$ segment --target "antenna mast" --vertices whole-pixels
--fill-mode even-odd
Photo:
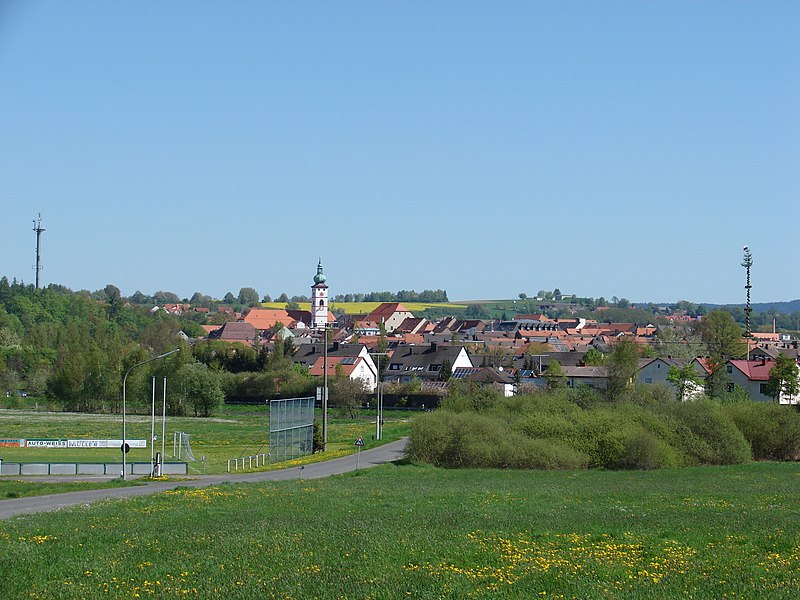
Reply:
[[[746,284],[745,286],[746,292],[745,323],[746,326],[745,337],[749,338],[752,337],[751,331],[750,318],[752,310],[750,302],[750,292],[751,288],[750,277],[750,269],[753,264],[752,256],[749,248],[746,244],[743,248],[744,254],[744,259],[741,264],[746,270]]]
[[[39,213],[38,218],[32,221],[34,226],[33,230],[36,234],[37,241],[36,244],[36,263],[34,268],[35,272],[35,288],[39,290],[40,284],[40,273],[42,269],[41,262],[41,255],[40,251],[41,245],[41,234],[46,230],[42,226],[42,222],[41,213]]]

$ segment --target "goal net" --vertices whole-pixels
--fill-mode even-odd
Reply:
[[[182,455],[185,455],[186,459],[192,461],[196,460],[192,452],[190,444],[190,435],[183,432],[174,432],[173,441],[173,457],[177,457],[177,459],[181,461]]]

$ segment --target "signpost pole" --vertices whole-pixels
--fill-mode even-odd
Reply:
[[[361,449],[364,445],[363,439],[362,437],[358,437],[355,443],[357,449],[356,470],[359,470],[360,454]]]

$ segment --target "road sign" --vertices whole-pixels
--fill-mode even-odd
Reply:
[[[359,467],[360,453],[361,449],[364,445],[364,441],[363,441],[362,437],[358,437],[355,443],[355,444],[357,448],[356,463],[356,469],[357,471]]]
[[[127,443],[125,443],[120,447],[122,452],[126,454],[130,451],[130,445]]]

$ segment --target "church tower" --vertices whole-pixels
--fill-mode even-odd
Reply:
[[[317,274],[313,277],[314,284],[311,288],[311,302],[312,328],[316,330],[321,330],[325,328],[328,321],[328,287],[326,284],[326,277],[323,273],[322,263],[320,258],[317,269]]]

